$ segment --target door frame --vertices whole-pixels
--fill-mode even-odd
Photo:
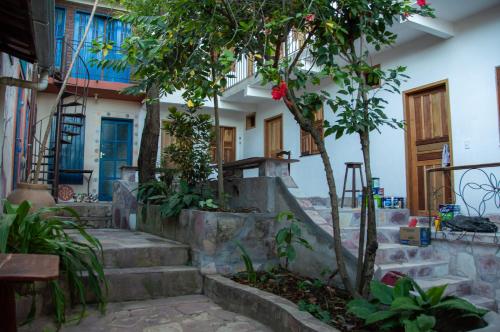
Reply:
[[[279,114],[279,115],[274,116],[264,119],[264,157],[267,157],[268,153],[268,144],[267,144],[269,139],[268,136],[268,131],[267,129],[268,123],[279,118],[280,120],[281,118],[280,140],[281,140],[282,149],[284,148],[283,131],[283,114]]]
[[[102,178],[101,174],[102,166],[100,155],[101,151],[102,139],[102,125],[104,121],[110,121],[127,123],[130,125],[129,132],[129,136],[127,140],[128,142],[127,147],[128,145],[128,156],[127,160],[128,164],[133,165],[133,149],[134,127],[134,119],[121,118],[107,117],[102,117],[100,123],[99,151],[99,155],[98,186],[98,198],[100,202],[102,196],[101,189]]]
[[[449,79],[444,79],[403,91],[402,97],[403,101],[405,128],[405,159],[406,181],[407,207],[411,209],[410,213],[414,213],[416,212],[415,208],[409,205],[413,202],[412,198],[411,186],[412,170],[410,166],[412,165],[414,151],[411,149],[413,148],[409,143],[410,139],[409,122],[409,107],[408,102],[411,95],[417,94],[422,92],[440,87],[445,87],[445,101],[449,139],[450,162],[450,166],[453,166],[453,156],[454,158],[453,148],[451,118],[450,100],[449,83]],[[451,192],[454,197],[454,179],[453,172],[450,172]],[[428,180],[427,177],[428,172],[425,172],[425,186],[427,187]],[[428,196],[426,195],[426,200]]]

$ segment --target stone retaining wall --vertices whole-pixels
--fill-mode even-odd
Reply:
[[[337,332],[340,331],[323,323],[308,313],[299,310],[295,304],[283,298],[267,292],[248,286],[242,285],[219,275],[214,275],[210,276],[206,276],[204,282],[204,294],[225,309],[231,311],[250,317],[270,327],[275,331],[280,332],[287,332],[291,331],[298,332]]]
[[[472,293],[477,295],[496,300],[497,304],[500,303],[500,248],[499,243],[500,239],[494,234],[452,233],[454,232],[438,232],[438,234],[433,233],[432,246],[434,253],[443,259],[449,261],[449,269],[451,274],[472,279]]]

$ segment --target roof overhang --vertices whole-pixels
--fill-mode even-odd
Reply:
[[[54,58],[54,0],[3,0],[0,9],[0,51],[7,53],[16,57],[29,62],[37,62],[39,67],[48,69],[53,66]]]

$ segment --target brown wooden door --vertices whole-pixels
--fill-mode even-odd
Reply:
[[[223,162],[228,162],[235,161],[236,157],[236,127],[228,127],[220,126],[220,136],[222,145],[223,153]],[[212,161],[216,162],[217,158],[216,153],[216,145],[214,140],[211,145],[211,157]]]
[[[264,135],[265,147],[265,157],[277,157],[277,153],[281,152],[283,149],[283,133],[282,116],[280,115],[275,117],[271,118],[265,120],[265,131]]]
[[[164,120],[162,121],[161,138],[161,167],[172,168],[176,168],[176,165],[169,159],[165,153],[165,149],[170,145],[175,143],[176,139],[167,132],[164,128],[168,121]]]
[[[447,82],[445,81],[428,86],[405,92],[405,114],[407,127],[406,134],[407,176],[407,190],[409,207],[413,215],[427,215],[430,203],[431,210],[434,214],[439,204],[452,203],[452,180],[449,172],[431,172],[429,184],[426,179],[426,170],[442,166],[442,153],[444,145],[448,144],[450,152],[450,162],[452,157],[450,118],[448,99]],[[429,203],[426,195],[430,189],[430,198]]]

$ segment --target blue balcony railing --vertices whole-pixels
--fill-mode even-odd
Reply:
[[[132,70],[128,66],[123,70],[119,71],[111,68],[100,68],[91,61],[93,59],[102,60],[104,55],[100,54],[96,54],[92,52],[92,43],[88,42],[85,42],[80,52],[80,56],[75,64],[70,77],[79,78],[87,78],[87,74],[83,63],[84,61],[89,71],[89,80],[112,82],[127,83],[131,83],[130,75]],[[56,50],[55,67],[61,70],[63,59],[72,57],[73,50],[77,49],[79,41],[73,40],[68,41],[66,47],[64,47],[64,40],[59,38],[56,42]],[[123,52],[119,47],[113,46],[106,56],[106,59],[119,59],[124,56]],[[66,52],[66,57],[64,56],[63,52]]]

